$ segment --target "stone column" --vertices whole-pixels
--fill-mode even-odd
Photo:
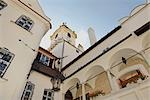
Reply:
[[[82,86],[82,100],[86,100],[85,93],[85,83],[83,81]]]
[[[145,62],[150,66],[150,58],[147,52],[150,52],[148,51],[142,51],[141,54]]]
[[[111,89],[111,92],[114,92],[115,90],[114,84],[113,83],[112,76],[110,74],[110,70],[109,69],[106,71],[108,78],[112,91]]]
[[[116,90],[117,92],[120,88],[118,82],[117,84],[117,80],[116,77],[114,77],[112,78],[114,85],[115,92]]]
[[[140,53],[142,54],[141,55],[148,66],[148,71],[150,74],[150,58],[147,52],[149,51],[144,51]]]

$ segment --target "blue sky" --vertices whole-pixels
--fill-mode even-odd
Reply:
[[[87,33],[87,29],[90,27],[91,27],[95,30],[97,39],[98,40],[101,38],[117,26],[119,25],[118,20],[125,16],[128,16],[131,10],[137,5],[145,3],[146,0],[39,0],[40,4],[41,4],[42,8],[47,16],[51,19],[52,26],[53,28],[44,36],[40,45],[45,48],[48,48],[50,45],[50,35],[64,22],[66,22],[69,27],[76,32],[78,36],[77,43],[81,43],[84,47],[86,49],[90,46],[89,43],[89,41]]]

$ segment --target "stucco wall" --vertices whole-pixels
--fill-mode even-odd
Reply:
[[[0,47],[4,47],[9,49],[9,51],[15,54],[15,56],[13,60],[5,74],[3,78],[5,79],[0,78],[0,96],[2,100],[11,100],[11,99],[15,100],[19,100],[21,97],[26,81],[27,74],[28,74],[31,67],[33,61],[36,56],[37,52],[34,52],[29,48],[23,44],[23,42],[27,44],[32,48],[36,50],[38,49],[40,41],[43,36],[48,30],[47,24],[38,17],[31,11],[29,11],[29,9],[21,6],[24,6],[11,0],[3,0],[8,4],[6,5],[8,6],[1,10],[0,15],[1,13],[0,20],[0,27],[0,38],[1,36],[0,43]],[[31,18],[34,22],[33,28],[32,28],[30,32],[29,32],[26,30],[15,24],[15,22],[21,15],[25,15]],[[19,41],[20,38],[23,41]]]

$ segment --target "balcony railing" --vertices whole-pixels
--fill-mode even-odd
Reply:
[[[35,59],[32,65],[32,70],[34,70],[48,76],[53,78],[57,78],[63,80],[64,80],[65,76],[64,78],[63,74],[56,69],[53,69],[52,66],[47,66],[44,64],[38,61],[40,60],[36,59]]]
[[[134,85],[124,88],[121,89],[115,92],[110,93],[105,95],[98,95],[91,98],[90,100],[112,100],[113,97],[114,99],[115,100],[119,100],[117,99],[122,100],[127,100],[127,98],[131,98],[132,96],[132,100],[149,100],[150,96],[149,97],[150,83],[150,78],[146,78],[148,79],[142,80],[142,82],[134,84]],[[145,99],[140,99],[144,97],[145,95]],[[142,96],[139,96],[140,95]]]

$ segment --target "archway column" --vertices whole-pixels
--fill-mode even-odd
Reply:
[[[114,86],[114,91],[118,91],[120,88],[118,83],[117,82],[117,78],[115,77],[112,78]]]
[[[82,82],[82,100],[86,100],[85,93],[85,82]]]
[[[110,91],[113,92],[115,91],[115,88],[113,80],[111,75],[110,74],[110,69],[109,68],[106,72],[108,77],[108,79],[112,90]]]
[[[141,52],[141,54],[144,60],[148,66],[148,70],[150,74],[150,55],[147,55],[146,51],[142,51],[144,52]]]
[[[65,100],[65,93],[62,92],[62,100]]]

